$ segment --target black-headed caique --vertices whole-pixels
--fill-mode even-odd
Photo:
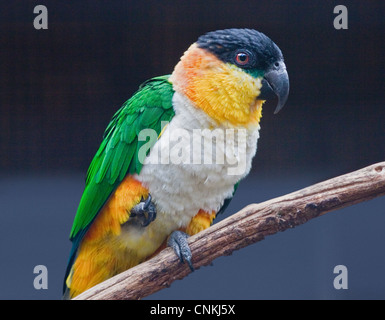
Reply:
[[[66,298],[72,298],[89,288],[148,259],[168,245],[174,248],[177,255],[193,269],[191,253],[187,243],[187,237],[209,227],[218,213],[223,211],[231,199],[240,180],[248,174],[256,151],[263,102],[276,94],[278,98],[277,113],[287,101],[289,90],[289,80],[281,51],[275,43],[263,33],[249,29],[227,29],[206,33],[188,48],[171,74],[150,79],[141,85],[139,89],[114,115],[104,134],[102,142],[88,169],[85,189],[78,208],[70,235],[73,244],[66,273],[64,288]]]

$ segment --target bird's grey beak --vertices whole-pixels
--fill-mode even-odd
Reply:
[[[270,70],[266,73],[262,81],[262,85],[261,92],[258,99],[263,100],[267,100],[271,98],[275,95],[278,97],[278,103],[276,108],[273,114],[276,114],[282,109],[286,102],[289,94],[289,79],[285,64],[282,60],[277,67],[275,66]]]

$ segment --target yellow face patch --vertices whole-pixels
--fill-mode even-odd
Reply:
[[[245,72],[241,69],[233,65],[224,63],[212,54],[204,50],[199,48],[195,44],[190,47],[176,67],[170,79],[173,84],[175,90],[182,93],[190,99],[195,105],[201,109],[219,124],[247,127],[258,125],[261,117],[262,105],[263,102],[257,99],[260,93],[261,85],[261,78],[255,78]]]

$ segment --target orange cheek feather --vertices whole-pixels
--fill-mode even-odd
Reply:
[[[219,124],[228,123],[234,126],[245,126],[245,127],[258,125],[261,116],[262,102],[256,99],[260,93],[261,83],[261,79],[253,77],[234,65],[224,63],[212,54],[204,50],[199,48],[194,43],[186,52],[176,67],[170,79],[173,84],[176,91],[182,93]]]

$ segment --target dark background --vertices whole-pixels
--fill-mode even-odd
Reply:
[[[252,173],[242,184],[228,210],[227,215],[240,209],[248,203],[263,201],[385,159],[385,112],[384,108],[385,70],[385,1],[379,1],[170,1],[89,1],[29,1],[1,2],[0,10],[0,299],[58,299],[70,246],[68,235],[84,185],[84,177],[89,164],[101,141],[102,134],[114,112],[131,96],[141,82],[153,76],[171,73],[180,56],[198,36],[208,31],[232,27],[254,28],[270,36],[283,51],[291,82],[291,91],[286,107],[276,116],[272,115],[275,101],[266,104],[261,125],[262,129]],[[206,267],[149,298],[158,299],[360,299],[385,297],[384,256],[385,198],[379,198],[314,220],[301,227],[276,235],[227,257],[214,260],[214,267]],[[37,291],[33,287],[33,267],[39,264],[47,265],[49,273],[49,289]],[[349,271],[349,290],[335,290],[333,286],[333,267],[339,264],[345,264]],[[348,10],[348,30],[336,30],[333,26],[334,6],[344,4]],[[33,9],[40,3],[48,8],[48,30],[35,30]]]

